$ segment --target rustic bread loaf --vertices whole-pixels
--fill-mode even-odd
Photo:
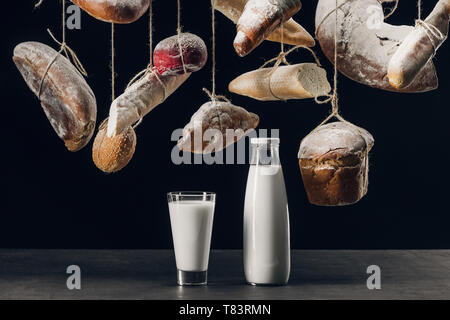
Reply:
[[[34,94],[40,98],[42,107],[56,133],[65,143],[68,150],[77,151],[84,147],[90,140],[95,128],[97,108],[95,96],[85,80],[68,59],[47,45],[36,42],[25,42],[15,46],[13,60],[27,84]],[[46,69],[54,59],[54,61],[45,76]],[[44,76],[40,97],[39,95],[40,85]]]
[[[312,204],[324,206],[336,206],[352,204],[358,201],[367,193],[368,185],[368,154],[374,143],[372,135],[364,129],[341,122],[334,122],[323,125],[302,140],[298,155],[301,174],[308,198]]]
[[[210,153],[219,151],[234,143],[256,128],[259,123],[259,118],[256,114],[247,112],[244,108],[232,105],[231,103],[219,101],[214,102],[210,101],[202,105],[198,111],[191,117],[191,121],[186,125],[183,131],[183,137],[179,140],[177,145],[180,150],[196,153]]]
[[[229,87],[230,91],[238,94],[248,96],[255,99],[263,101],[268,101],[312,98],[325,95],[329,93],[331,88],[326,76],[326,71],[322,68],[313,63],[304,63],[295,65],[281,66],[275,69],[271,68],[263,68],[245,73],[230,82]]]
[[[234,42],[234,47],[239,56],[244,56],[248,54],[270,35],[273,31],[283,24],[301,9],[301,0],[248,0],[242,14],[237,23],[237,33]]]
[[[77,5],[93,17],[102,21],[121,24],[131,23],[139,19],[147,10],[151,0],[72,0],[73,3]]]
[[[127,165],[134,155],[136,144],[136,135],[133,128],[130,126],[120,134],[111,138],[106,135],[107,125],[107,119],[99,126],[99,130],[93,144],[92,153],[93,160],[96,166],[105,173],[111,173],[119,171]]]
[[[431,60],[426,64],[411,84],[404,88],[396,88],[390,85],[387,74],[389,62],[399,46],[410,32],[415,28],[411,26],[394,26],[384,22],[383,9],[379,0],[338,0],[338,10],[337,55],[338,70],[351,79],[365,85],[389,91],[402,92],[422,92],[437,89],[438,81],[435,68]],[[334,64],[335,9],[335,0],[319,0],[316,11],[316,37],[324,53],[330,61]]]
[[[272,33],[268,35],[266,40],[281,42],[292,45],[301,45],[311,47],[315,45],[314,38],[299,24],[291,18],[284,23],[282,28],[278,26]],[[241,16],[245,6],[248,0],[210,0],[215,9],[222,13],[236,24]]]

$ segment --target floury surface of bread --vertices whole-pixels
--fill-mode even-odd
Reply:
[[[83,77],[68,59],[47,45],[36,42],[25,42],[15,46],[13,60],[28,86],[36,96],[38,96],[42,79],[45,75],[40,96],[41,105],[47,117],[58,136],[64,141],[69,151],[77,151],[84,147],[90,140],[94,132],[97,112],[96,100],[93,92]],[[54,59],[53,63],[45,74],[46,69]]]
[[[228,102],[218,101],[211,101],[202,105],[196,113],[192,116],[190,121],[183,130],[183,136],[178,142],[178,148],[181,150],[196,153],[210,153],[222,150],[243,137],[258,126],[259,122],[259,118],[256,114],[247,112],[244,108],[235,106]],[[204,133],[210,133],[214,136],[208,136]],[[231,137],[228,135],[232,133]]]

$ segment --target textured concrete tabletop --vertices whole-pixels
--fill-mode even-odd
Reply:
[[[209,285],[205,287],[178,287],[175,282],[176,272],[174,257],[172,251],[162,250],[25,250],[5,249],[0,251],[0,299],[236,299],[398,299],[450,299],[450,250],[422,251],[292,251],[292,268],[290,281],[287,286],[275,287],[257,287],[246,285],[244,279],[241,251],[213,251],[210,258],[209,275]],[[67,275],[66,268],[70,265],[78,265],[81,269],[81,290],[68,290],[66,286]],[[369,265],[378,265],[381,269],[381,290],[368,290],[366,284],[368,276],[366,272]]]

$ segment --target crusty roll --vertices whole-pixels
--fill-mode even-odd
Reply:
[[[301,0],[248,0],[242,14],[237,23],[237,33],[234,42],[234,47],[239,56],[245,56],[255,48],[277,28],[291,18],[294,14],[300,10],[301,6]]]
[[[136,135],[133,128],[130,126],[122,132],[122,133],[111,138],[107,137],[106,133],[107,125],[107,119],[99,126],[99,130],[93,144],[92,153],[94,164],[101,170],[106,173],[111,173],[119,171],[129,163],[134,154],[136,146]]]
[[[107,22],[122,24],[131,23],[139,19],[147,10],[151,0],[72,0],[73,3],[77,5],[89,14],[97,19]]]
[[[245,73],[230,82],[229,87],[230,91],[238,94],[248,96],[257,100],[266,101],[312,98],[325,95],[329,93],[331,88],[326,76],[326,71],[322,68],[313,63],[304,63],[294,65],[280,66],[276,69],[270,68],[265,68],[259,69]]]
[[[61,139],[65,142],[67,149],[71,151],[77,151],[84,147],[90,140],[94,132],[97,112],[96,100],[93,92],[83,77],[68,59],[47,45],[36,42],[25,42],[15,46],[13,60],[30,89],[38,97],[41,81],[44,76],[40,98],[42,107],[53,128]],[[54,61],[45,76],[46,68]]]
[[[323,125],[302,140],[298,156],[301,173],[309,201],[313,204],[323,206],[338,206],[352,204],[358,201],[368,192],[368,154],[374,143],[372,135],[364,129],[341,122],[334,122]]]
[[[282,41],[287,44],[294,45],[301,45],[311,47],[315,45],[315,40],[303,27],[291,18],[283,24],[283,28],[279,27],[267,36],[267,40],[278,42]],[[248,0],[210,0],[215,9],[222,13],[236,24],[241,16],[245,6]]]
[[[450,12],[450,0],[440,0],[431,13],[426,19],[423,24],[419,23],[416,27],[403,41],[390,60],[388,68],[388,73],[389,83],[394,87],[400,89],[407,87],[412,83],[418,74],[432,58],[436,51],[448,36]]]
[[[242,107],[235,106],[228,102],[217,101],[215,102],[210,101],[202,105],[198,111],[193,115],[190,121],[185,127],[183,131],[183,136],[178,142],[178,148],[181,150],[194,153],[210,153],[219,151],[239,140],[258,126],[259,122],[259,118],[256,114],[248,112]]]

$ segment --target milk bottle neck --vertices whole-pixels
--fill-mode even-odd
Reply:
[[[252,151],[251,165],[270,166],[280,166],[279,149],[279,139],[259,138],[254,140],[252,139],[251,143]]]

